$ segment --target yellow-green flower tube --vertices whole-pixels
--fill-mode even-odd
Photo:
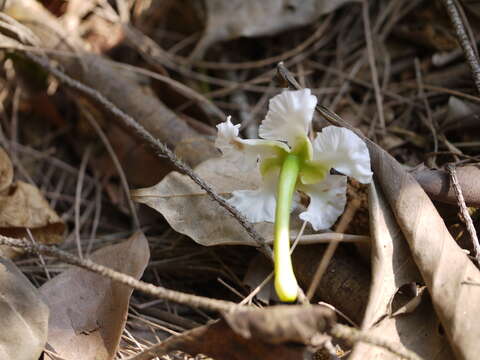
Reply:
[[[281,168],[279,182],[278,181],[277,200],[275,214],[274,239],[274,254],[275,290],[280,300],[286,302],[292,302],[296,300],[298,292],[298,285],[293,270],[290,254],[290,213],[293,196],[300,168],[300,158],[296,155],[292,154],[288,154],[285,158]]]

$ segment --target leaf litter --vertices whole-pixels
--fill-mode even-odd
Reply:
[[[143,258],[135,269],[116,268],[138,277],[144,270],[147,282],[196,294],[239,302],[251,292],[242,279],[255,256],[252,240],[238,223],[199,189],[187,176],[170,171],[172,167],[149,150],[139,151],[140,140],[116,122],[111,109],[67,89],[23,56],[22,45],[41,47],[47,57],[61,65],[63,71],[111,99],[115,106],[135,119],[189,163],[220,195],[228,197],[233,189],[256,187],[257,182],[218,160],[211,136],[222,112],[241,120],[246,137],[255,137],[268,100],[281,89],[273,80],[275,62],[282,59],[304,87],[310,87],[323,105],[348,120],[368,136],[376,185],[369,190],[370,231],[356,232],[369,227],[365,217],[354,217],[346,234],[322,233],[323,238],[369,234],[371,253],[342,242],[315,292],[314,302],[321,301],[337,311],[339,322],[355,322],[371,339],[356,344],[351,353],[346,342],[330,339],[350,358],[398,358],[392,346],[380,346],[379,339],[414,351],[425,359],[475,359],[479,350],[476,331],[480,277],[466,250],[459,247],[448,231],[454,229],[461,245],[471,250],[462,219],[457,218],[458,201],[445,164],[456,163],[458,177],[474,226],[478,226],[478,185],[476,179],[479,142],[475,136],[478,99],[469,69],[457,45],[449,17],[439,1],[427,6],[421,2],[369,2],[369,8],[355,2],[337,1],[309,2],[266,2],[260,10],[253,2],[189,2],[114,4],[86,2],[80,6],[60,7],[56,1],[20,0],[7,5],[1,18],[3,43],[1,144],[8,152],[0,157],[0,202],[2,206],[0,234],[59,246],[82,258],[92,258],[109,266],[127,265],[122,256]],[[36,287],[55,288],[49,294],[51,321],[45,355],[55,357],[53,350],[79,358],[123,358],[137,354],[170,335],[187,329],[185,320],[202,325],[216,315],[136,293],[124,288],[115,302],[111,281],[59,263],[54,257],[34,254],[15,259],[18,267]],[[268,358],[277,353],[297,359],[314,352],[309,346],[267,345],[261,334],[235,326],[223,319],[159,342],[165,360],[174,349],[226,358]],[[161,212],[165,220],[142,207],[139,218],[151,245],[152,257],[149,262],[147,240],[135,234],[130,241],[139,247],[130,252],[117,243],[133,232],[126,197],[134,185],[148,186],[159,180],[156,186],[132,191],[133,198]],[[307,290],[326,249],[324,245],[299,245],[293,255],[300,281]],[[95,117],[116,151],[131,188],[120,185],[107,152],[81,116],[86,111]],[[30,339],[31,358],[36,360],[47,337],[44,309],[28,323],[43,324]],[[470,34],[478,32],[472,3],[465,2],[466,15],[461,21]],[[248,323],[262,320],[269,308],[231,316]],[[308,323],[308,307],[302,308],[289,328]],[[269,241],[272,224],[256,224],[255,229]],[[94,148],[84,174],[78,170],[80,159]],[[330,116],[321,109],[314,126],[317,131]],[[42,309],[42,300],[32,294],[20,297]],[[85,280],[69,280],[57,289],[52,285],[69,276]],[[277,326],[270,338],[287,341]],[[111,303],[120,304],[114,313],[106,311]],[[65,331],[53,330],[70,318]],[[18,279],[18,288],[27,293],[28,286]],[[355,190],[349,193],[349,201],[361,195]],[[294,239],[302,226],[299,222],[291,235]],[[266,295],[261,303],[276,303]],[[93,294],[83,301],[78,293]],[[80,312],[83,306],[100,310]],[[253,296],[250,304],[260,304]]]

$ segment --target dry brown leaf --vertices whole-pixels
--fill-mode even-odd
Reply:
[[[480,322],[476,321],[480,310],[480,286],[468,283],[480,284],[480,273],[466,254],[457,244],[452,237],[430,199],[413,177],[392,157],[372,142],[367,141],[371,157],[373,171],[392,209],[396,219],[409,245],[414,260],[431,295],[434,308],[444,328],[454,352],[459,359],[477,359],[480,352],[480,343],[477,336],[480,332]]]
[[[171,337],[163,342],[138,355],[130,360],[148,360],[176,350],[180,350],[192,355],[203,354],[218,360],[240,360],[251,359],[274,360],[289,360],[311,358],[312,354],[311,350],[302,345],[315,346],[320,344],[327,339],[325,333],[329,331],[335,320],[333,312],[322,306],[276,306],[263,309],[251,308],[224,314],[224,319],[186,332],[180,335]]]
[[[443,170],[432,169],[422,166],[415,169],[412,174],[426,192],[432,199],[447,203],[456,204],[458,203],[449,173]],[[480,167],[473,165],[466,165],[468,166],[457,167],[456,170],[458,180],[467,206],[480,207],[480,186],[478,186],[478,180],[480,177]]]
[[[251,37],[271,35],[296,27],[308,25],[324,14],[330,13],[344,4],[354,0],[264,0],[260,1],[254,0],[205,0],[206,23],[204,33],[195,52],[197,56],[202,56],[205,50],[211,45],[217,42],[242,37]]]
[[[148,205],[161,213],[173,229],[188,236],[200,244],[206,246],[221,245],[257,245],[246,232],[242,226],[220,206],[209,198],[204,191],[187,176],[173,171],[159,183],[153,187],[135,190],[130,193],[135,201]],[[195,173],[209,184],[219,194],[223,196],[229,196],[233,190],[256,189],[260,183],[260,176],[244,172],[231,162],[222,157],[207,160],[195,168]],[[273,223],[259,223],[254,225],[256,230],[266,238],[272,238],[273,230]],[[292,236],[296,235],[301,226],[298,216],[292,216]]]
[[[10,187],[8,195],[0,196],[0,230],[1,234],[14,232],[26,228],[37,231],[34,235],[41,236],[36,241],[49,244],[58,243],[65,227],[63,222],[56,213],[50,207],[48,203],[38,189],[34,186],[24,182],[18,181]],[[44,228],[45,234],[38,230]]]
[[[10,160],[7,154],[0,147],[0,234],[18,238],[28,236],[26,229],[31,230],[34,238],[37,242],[44,244],[54,244],[62,241],[65,228],[65,224],[51,207],[40,192],[35,186],[19,181],[12,184],[13,174],[13,168]],[[9,258],[11,258],[23,252],[10,247],[0,246],[0,255]]]
[[[67,360],[81,359],[86,360],[100,360],[113,359],[125,324],[129,301],[133,289],[83,269],[73,268],[66,271],[44,284],[40,289],[52,311],[49,324],[48,347]],[[149,261],[149,254],[148,241],[142,233],[136,233],[129,239],[121,243],[105,247],[95,252],[91,257],[93,261],[123,273],[140,278]]]
[[[421,281],[421,276],[413,260],[407,243],[381,193],[374,184],[370,184],[370,195],[369,200],[372,246],[372,282],[369,301],[362,324],[362,330],[368,330],[370,334],[385,338],[392,342],[401,343],[406,347],[426,359],[455,359],[445,338],[439,333],[439,323],[429,298],[424,296],[417,299],[421,303],[412,310],[399,316],[392,316],[390,306],[396,294],[401,287],[409,283]],[[399,358],[379,347],[368,345],[364,343],[357,343],[350,358],[354,360],[373,359],[394,360]]]
[[[0,358],[3,360],[38,360],[43,350],[47,340],[49,311],[48,307],[44,302],[40,293],[11,261],[0,257],[0,326],[2,330],[0,332]]]

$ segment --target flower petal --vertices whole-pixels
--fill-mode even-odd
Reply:
[[[222,151],[223,156],[229,158],[233,163],[238,164],[243,170],[250,170],[256,167],[258,158],[275,157],[279,151],[289,152],[289,148],[281,142],[257,139],[242,139],[238,136],[240,124],[233,126],[230,115],[226,121],[217,125],[218,133],[215,142],[215,146]]]
[[[324,162],[344,174],[353,177],[361,183],[370,183],[372,178],[372,173],[370,165],[370,156],[366,144],[356,134],[349,130],[344,128],[332,126],[323,128],[321,133],[318,133],[313,143],[313,158],[317,161]]]
[[[311,94],[310,89],[302,89],[304,90],[290,91],[286,90],[272,98],[269,103],[269,109],[266,116],[259,128],[259,134],[263,139],[286,141],[293,148],[296,144],[299,138],[303,139],[307,136],[317,102],[317,98]]]
[[[310,203],[306,212],[301,213],[299,216],[302,220],[310,222],[315,231],[326,229],[332,226],[341,214],[343,213],[346,202],[346,189],[347,179],[345,176],[335,175],[328,175],[325,180],[319,183],[311,185],[300,185],[299,189],[307,194],[310,198]]]
[[[274,222],[276,203],[276,194],[278,179],[279,169],[278,167],[267,172],[264,176],[262,186],[256,190],[243,190],[235,191],[231,194],[234,195],[227,201],[232,205],[238,209],[250,222],[254,223],[266,221],[269,222]]]

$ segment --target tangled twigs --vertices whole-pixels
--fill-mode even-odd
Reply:
[[[456,6],[460,6],[456,0],[443,0],[444,6],[445,6],[457,36],[459,42],[462,48],[468,63],[471,69],[473,77],[478,93],[480,93],[480,65],[479,61],[478,56],[475,51],[469,38],[458,7]]]
[[[134,289],[155,297],[198,308],[221,313],[234,311],[241,306],[232,302],[204,297],[167,289],[138,280],[130,276],[116,271],[87,259],[82,259],[59,249],[23,239],[15,239],[0,235],[0,245],[4,245],[19,248],[31,253],[38,253],[51,256],[66,263],[80,267],[128,286]],[[360,341],[384,348],[389,351],[406,359],[413,360],[422,360],[400,344],[387,342],[352,328],[338,324],[331,329],[331,334],[340,338],[346,339],[352,342]]]
[[[450,175],[452,183],[452,186],[455,192],[460,210],[461,217],[463,221],[466,225],[467,230],[471,238],[473,246],[474,252],[474,256],[478,266],[480,263],[480,245],[474,225],[467,208],[461,187],[458,180],[455,166],[452,164],[447,164],[446,168]]]
[[[240,306],[232,302],[193,295],[160,287],[138,280],[131,276],[116,271],[87,259],[81,259],[69,253],[51,246],[47,246],[22,239],[15,239],[0,235],[0,245],[4,245],[23,249],[28,252],[52,256],[66,263],[78,266],[85,269],[106,277],[152,296],[182,304],[211,311],[220,312],[230,311]]]
[[[48,59],[26,52],[26,56],[56,77],[63,84],[83,94],[89,98],[95,101],[112,114],[123,122],[125,126],[132,129],[156,151],[158,155],[166,156],[177,169],[188,176],[208,194],[211,199],[215,201],[236,219],[259,246],[260,249],[268,258],[273,259],[273,254],[271,249],[266,243],[265,239],[257,232],[253,226],[237,209],[232,206],[222,197],[214,191],[210,185],[206,183],[203,179],[196,175],[192,169],[178,158],[168,147],[153,136],[140,124],[129,115],[122,111],[102,94],[96,90],[85,85],[77,81],[53,66],[49,63]]]

